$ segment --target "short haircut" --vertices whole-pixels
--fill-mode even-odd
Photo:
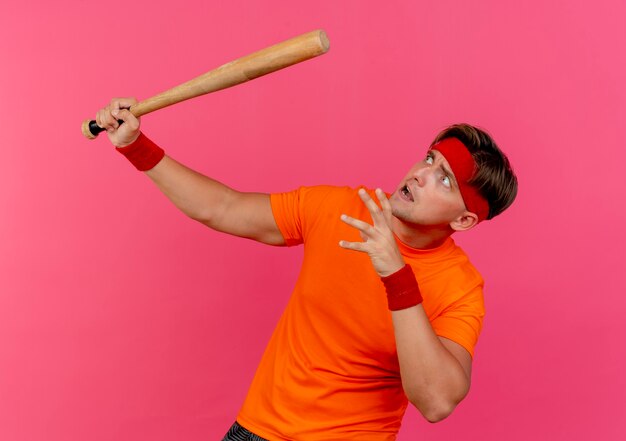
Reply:
[[[472,155],[477,166],[469,184],[477,188],[479,192],[487,201],[489,205],[489,211],[487,219],[491,219],[501,213],[513,203],[517,194],[517,178],[508,159],[486,131],[471,125],[462,123],[452,125],[440,132],[432,143],[431,147],[440,141],[447,138],[456,138],[466,146]]]

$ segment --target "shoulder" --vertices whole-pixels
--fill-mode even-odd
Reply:
[[[431,258],[425,261],[411,261],[412,265],[425,299],[429,304],[431,312],[435,315],[441,312],[451,305],[456,304],[472,303],[479,311],[484,308],[483,294],[484,280],[477,268],[473,265],[468,256],[459,246],[451,242],[450,246],[436,258]]]
[[[310,195],[315,195],[321,197],[346,198],[354,197],[358,196],[358,190],[365,187],[336,186],[326,185],[319,185],[315,186],[306,186],[300,187],[300,191]],[[366,190],[371,191],[367,187]]]
[[[484,282],[482,276],[476,267],[472,263],[464,250],[456,244],[450,237],[442,246],[435,250],[427,251],[406,250],[403,254],[409,263],[413,268],[419,281],[424,282],[435,281],[439,283],[450,284],[460,283],[464,285],[470,284],[474,286],[478,285],[482,286]]]
[[[273,201],[284,200],[289,200],[294,203],[314,209],[336,205],[342,205],[351,200],[358,200],[358,189],[363,187],[358,187],[322,185],[314,186],[302,186],[292,191],[281,193],[273,193],[271,197]]]

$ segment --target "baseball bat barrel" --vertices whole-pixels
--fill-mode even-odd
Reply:
[[[193,98],[237,85],[323,54],[329,50],[329,40],[324,30],[316,30],[293,38],[232,61],[182,84],[132,105],[129,110],[134,116],[138,117],[174,104]],[[95,139],[100,132],[105,130],[98,126],[94,120],[85,120],[82,126],[82,132],[88,139]]]

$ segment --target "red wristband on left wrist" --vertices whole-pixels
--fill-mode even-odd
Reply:
[[[419,288],[417,281],[411,267],[407,263],[403,268],[392,274],[385,277],[381,277],[382,282],[384,283],[387,294],[389,310],[394,311],[404,309],[420,304],[423,300]]]

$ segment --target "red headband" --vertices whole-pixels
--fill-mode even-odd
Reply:
[[[431,149],[436,150],[444,156],[450,166],[458,184],[461,195],[468,211],[475,213],[478,217],[479,222],[487,218],[489,211],[489,204],[480,194],[476,188],[468,183],[475,171],[476,164],[471,154],[465,145],[456,138],[447,138],[432,146]]]

